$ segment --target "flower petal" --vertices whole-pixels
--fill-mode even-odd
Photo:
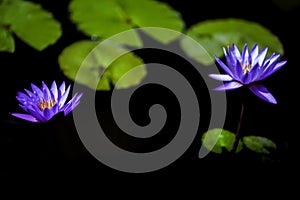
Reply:
[[[50,120],[54,115],[54,114],[51,109],[45,108],[46,109],[42,112],[44,113],[45,122]]]
[[[30,98],[32,98],[36,96],[30,91],[26,89],[24,89]]]
[[[29,101],[31,101],[31,98],[25,94],[21,92],[18,92],[16,98],[19,102],[23,104]]]
[[[252,74],[248,72],[244,74],[243,73],[241,83],[245,85],[246,85],[252,82]]]
[[[261,75],[261,71],[263,71],[259,69],[259,65],[258,63],[252,67],[251,71],[247,73],[247,75],[244,79],[244,84],[248,84],[252,82],[257,81],[256,79]]]
[[[49,89],[45,83],[43,81],[42,83],[42,89],[44,96],[44,100],[50,100],[51,98],[51,94]]]
[[[278,70],[288,62],[285,60],[278,62],[275,66],[273,70],[274,72],[273,73]]]
[[[69,94],[70,88],[70,84],[67,89],[63,94],[59,100],[58,105],[59,105],[59,109],[60,108],[64,105],[67,98]]]
[[[232,44],[232,51],[235,56],[240,63],[242,60],[241,54],[240,53],[236,45],[234,44]]]
[[[72,99],[71,98],[70,102],[78,102],[81,98],[83,94],[84,93],[76,93]]]
[[[71,98],[70,102],[76,102],[80,100],[83,94],[84,93],[76,93],[72,99]]]
[[[265,69],[272,65],[280,56],[280,54],[277,54],[273,53],[269,58],[264,61],[263,68]]]
[[[232,72],[230,70],[220,59],[215,56],[215,59],[220,66],[228,75],[232,76]]]
[[[78,93],[80,94],[76,93],[72,99],[66,104],[61,108],[61,110],[65,110],[68,105],[77,103],[77,101],[78,103],[81,97],[82,97],[83,93]]]
[[[234,67],[232,66],[235,66],[236,60],[231,51],[229,47],[228,48],[228,53],[227,53],[225,48],[223,46],[223,50],[226,60],[228,66],[227,66],[234,75]]]
[[[19,105],[24,111],[28,112],[28,109],[30,109],[27,105],[23,105],[19,104]]]
[[[58,104],[55,104],[51,109],[54,115],[58,113],[59,112],[59,108]]]
[[[66,104],[66,106],[64,110],[64,115],[66,116],[67,115],[75,108],[79,105],[80,101],[76,101],[75,103],[70,103]]]
[[[234,81],[226,83],[225,84],[218,87],[213,90],[218,91],[230,90],[239,88],[243,86],[241,83]]]
[[[59,91],[60,89],[62,96],[64,94],[65,90],[65,83],[64,80],[59,88]]]
[[[70,112],[76,107],[77,107],[80,102],[80,98],[82,97],[83,93],[76,93],[72,99],[65,105],[64,110],[64,114],[65,116]]]
[[[40,109],[36,104],[32,104],[29,108],[28,106],[27,112],[31,114],[31,115],[40,121],[43,122],[45,121],[44,115],[42,111]]]
[[[273,95],[267,90],[267,88],[262,85],[258,84],[254,84],[256,85],[250,85],[249,88],[253,93],[262,99],[270,103],[277,104],[277,102]]]
[[[239,62],[235,56],[234,54],[228,46],[228,53],[230,56],[231,60],[231,64],[228,64],[228,68],[229,68],[233,75],[232,77],[234,78],[238,78],[237,65]]]
[[[261,51],[256,58],[252,58],[254,59],[253,65],[256,65],[254,64],[259,63],[260,67],[261,66],[264,60],[268,50],[268,47],[266,47],[262,50]]]
[[[43,93],[37,86],[32,83],[31,85],[32,91],[32,92],[38,96],[40,100],[41,99],[43,98]]]
[[[50,89],[52,98],[53,99],[56,101],[57,101],[58,95],[57,86],[55,81],[53,81],[53,82]]]
[[[226,50],[223,46],[223,52],[226,59],[227,64],[230,64],[231,62],[231,60],[229,59],[231,59],[229,55],[228,55]]]
[[[261,71],[260,74],[258,78],[258,80],[262,80],[264,79],[273,73],[273,70],[276,64],[276,63],[277,62],[273,63],[265,69],[263,70],[259,70]]]
[[[242,67],[239,61],[238,63],[237,61],[236,66],[236,76],[235,77],[238,81],[243,82],[244,78],[245,75]]]
[[[258,80],[261,80],[266,78],[277,71],[283,66],[286,64],[286,61],[280,61],[282,62],[274,63],[265,71],[263,73],[259,78]]]
[[[26,120],[32,122],[39,122],[39,120],[38,120],[34,117],[31,115],[27,114],[15,113],[11,113],[11,115],[21,119]]]
[[[242,66],[248,65],[249,63],[249,57],[248,48],[247,44],[245,44],[242,54]]]
[[[223,81],[231,81],[234,79],[232,77],[227,74],[209,74],[209,78],[210,77],[216,80]]]
[[[251,50],[250,53],[252,59],[252,63],[253,65],[254,61],[253,59],[257,59],[255,58],[257,57],[259,52],[258,45],[259,44],[255,44]]]

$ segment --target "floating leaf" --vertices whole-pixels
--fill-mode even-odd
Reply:
[[[275,148],[277,148],[275,143],[271,140],[264,137],[256,136],[244,136],[243,139],[243,141],[246,147],[255,152],[260,153],[269,154],[270,152],[267,148],[277,149]]]
[[[146,70],[141,59],[132,53],[127,51],[127,50],[113,42],[106,41],[99,45],[99,42],[84,40],[76,42],[65,48],[59,57],[59,65],[65,75],[72,80],[77,81],[93,89],[97,86],[97,90],[110,90],[110,83],[116,84],[118,81],[117,88],[126,88],[139,84],[146,74]],[[140,65],[144,66],[134,71],[134,74],[119,82],[118,82],[123,75],[135,67]],[[99,76],[102,75],[98,84]],[[78,72],[80,67],[80,74]]]
[[[45,10],[38,4],[26,1],[16,0],[10,1],[4,1],[4,3],[0,5],[0,23],[9,28],[9,30],[17,35],[21,39],[29,45],[38,50],[42,50],[52,44],[56,42],[61,35],[61,29],[60,25],[53,17],[51,13]],[[12,41],[12,38],[7,39]]]
[[[229,131],[223,129],[217,128],[213,129],[212,129],[203,134],[202,138],[202,142],[205,147],[211,151],[215,153],[222,153],[222,148],[224,148],[228,151],[230,152],[235,138],[235,134]],[[240,151],[242,148],[242,143],[243,142],[239,141],[236,153]]]
[[[177,31],[182,31],[184,24],[180,17],[179,13],[175,11],[165,3],[152,0],[107,0],[72,0],[69,6],[71,20],[76,23],[80,30],[81,30],[86,34],[90,36],[96,36],[102,38],[108,38],[114,35],[133,28],[146,27],[159,27],[171,29]],[[164,43],[168,43],[177,38],[179,34],[175,32],[170,35],[161,34],[147,29],[145,32],[157,40]],[[137,33],[133,31],[130,40],[124,40],[124,43],[128,45],[140,47],[142,46],[142,42]]]
[[[174,10],[166,4],[158,1],[150,0],[129,0],[125,1],[123,0],[119,0],[120,4],[122,4],[123,8],[130,18],[135,26],[142,27],[158,27],[176,30],[172,33],[164,31],[162,28],[160,32],[158,29],[148,29],[142,30],[157,40],[163,43],[168,43],[172,41],[177,38],[181,34],[175,31],[181,32],[183,30],[184,24],[180,17],[180,14]]]
[[[1,24],[0,26],[0,51],[6,51],[11,53],[14,52],[15,46],[13,37],[5,28],[1,28]]]
[[[192,26],[187,32],[187,35],[196,40],[199,44],[203,46],[203,51],[195,52],[193,47],[184,38],[181,42],[181,45],[184,50],[189,56],[193,58],[197,61],[203,64],[208,65],[213,63],[213,59],[208,59],[207,53],[212,57],[214,54],[218,57],[224,56],[223,55],[222,47],[231,46],[233,42],[239,47],[237,48],[242,49],[246,42],[251,48],[255,43],[262,47],[267,46],[269,47],[269,53],[277,52],[278,53],[283,54],[283,47],[278,37],[271,33],[269,30],[257,23],[240,19],[228,18],[230,19],[224,19],[210,20],[204,21]]]

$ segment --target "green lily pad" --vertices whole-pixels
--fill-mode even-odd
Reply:
[[[11,53],[14,52],[15,48],[15,45],[14,40],[12,35],[9,31],[4,28],[1,28],[1,24],[0,27],[0,51],[6,51]]]
[[[243,141],[246,147],[251,150],[255,152],[260,153],[269,154],[270,152],[268,149],[268,148],[275,149],[277,148],[276,144],[271,140],[267,138],[258,136],[244,136],[243,139]]]
[[[130,52],[116,43],[107,41],[99,46],[99,42],[84,40],[73,43],[64,49],[58,58],[60,67],[65,75],[72,80],[76,81],[93,89],[102,90],[110,90],[110,83],[115,84],[118,89],[130,87],[139,84],[146,74],[146,69],[141,58]],[[124,78],[123,77],[127,72],[136,67],[137,66],[142,66]]]
[[[277,36],[273,34],[270,30],[255,22],[238,19],[230,18],[228,19],[223,19],[209,20],[198,23],[194,25],[189,29],[188,29],[186,34],[195,40],[201,45],[203,46],[203,51],[199,51],[195,52],[193,47],[188,43],[186,39],[181,40],[181,45],[184,51],[191,57],[200,63],[205,65],[209,65],[213,63],[213,59],[209,59],[208,55],[212,58],[214,54],[218,57],[223,57],[223,52],[222,47],[231,46],[234,42],[237,46],[241,50],[246,43],[251,48],[254,44],[258,44],[261,49],[268,45],[270,54],[274,52],[278,53],[283,54],[283,47],[280,41]]]
[[[45,10],[38,4],[32,2],[19,0],[13,0],[11,1],[4,1],[0,6],[0,25],[7,27],[7,29],[15,34],[22,40],[32,47],[40,51],[44,49],[50,45],[55,43],[62,34],[60,23],[55,20],[51,13]],[[6,44],[10,44],[12,39],[11,37],[5,37],[1,36],[2,43],[6,39]],[[4,50],[13,52],[11,47]]]
[[[99,37],[103,39],[108,38],[114,35],[133,28],[150,27],[158,27],[170,29],[181,32],[184,26],[184,23],[180,16],[180,14],[172,9],[168,4],[153,0],[108,0],[73,0],[70,2],[69,9],[71,14],[70,18],[86,35]],[[179,34],[163,35],[154,31],[146,30],[145,32],[157,40],[164,43],[168,43],[177,38]],[[142,46],[142,41],[136,32],[132,32],[130,40],[123,40],[123,44],[140,47]]]
[[[218,128],[214,128],[216,129],[212,129],[204,133],[202,137],[202,142],[205,147],[211,151],[215,153],[222,153],[223,148],[224,148],[229,152],[230,152],[235,138],[235,134],[227,130],[222,129]],[[236,152],[237,153],[241,151],[243,146],[241,140],[240,140],[238,144],[238,146]]]

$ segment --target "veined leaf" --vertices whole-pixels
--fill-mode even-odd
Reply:
[[[0,6],[0,10],[1,14],[0,24],[4,24],[6,26],[21,39],[29,45],[38,50],[42,50],[52,44],[56,42],[61,35],[61,27],[59,23],[54,19],[51,13],[45,10],[38,4],[31,2],[27,1],[15,0],[10,1],[6,1]]]
[[[135,71],[134,75],[119,82],[118,82],[123,76],[127,72],[137,66],[143,65],[142,59],[113,42],[108,42],[107,40],[98,47],[99,42],[85,40],[76,42],[65,48],[59,57],[59,65],[65,75],[72,80],[77,81],[93,89],[102,90],[110,90],[110,83],[116,84],[118,81],[117,88],[126,88],[139,84],[146,74],[146,68],[142,67]]]
[[[80,30],[81,30],[86,34],[90,36],[96,36],[102,38],[108,38],[114,35],[133,28],[150,27],[157,27],[166,28],[181,32],[184,26],[184,22],[182,21],[178,12],[174,11],[171,7],[164,3],[158,1],[150,0],[100,0],[102,1],[94,0],[72,0],[69,6],[71,20],[76,23]],[[174,33],[170,35],[162,35],[159,33],[149,30],[144,31],[157,40],[164,43],[168,43],[177,38],[179,34]],[[137,33],[136,34],[132,34],[130,40],[124,40],[123,44],[140,47],[142,46],[142,42]]]
[[[230,46],[234,43],[239,47],[237,48],[242,49],[246,42],[250,48],[255,44],[257,44],[261,47],[269,46],[269,54],[274,52],[278,53],[283,54],[283,47],[278,37],[271,33],[268,29],[257,23],[240,19],[228,18],[230,19],[224,19],[210,20],[204,21],[194,25],[187,31],[187,35],[196,40],[199,44],[203,46],[203,51],[195,52],[193,47],[184,39],[181,41],[181,45],[184,50],[189,56],[193,58],[197,61],[203,64],[208,65],[212,64],[212,60],[207,58],[207,52],[212,58],[214,54],[218,57],[224,56],[223,55],[222,47]]]
[[[223,129],[217,128],[213,129],[212,129],[203,134],[202,138],[202,142],[205,147],[209,150],[215,153],[222,153],[222,149],[224,148],[229,152],[230,152],[235,138],[235,134],[229,131]],[[243,146],[241,141],[239,141],[236,153],[240,151],[241,151],[242,147]]]
[[[275,149],[277,148],[275,143],[271,140],[267,138],[259,136],[244,136],[243,139],[243,141],[246,147],[251,150],[255,152],[260,153],[269,154],[270,152],[267,148]]]

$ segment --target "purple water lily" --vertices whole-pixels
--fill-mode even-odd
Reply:
[[[70,85],[66,88],[65,82],[62,83],[58,89],[56,82],[54,80],[50,89],[47,86],[43,81],[41,89],[35,85],[31,84],[32,91],[25,89],[27,94],[22,92],[18,92],[16,98],[20,103],[20,107],[24,110],[30,114],[12,113],[13,116],[32,122],[46,122],[52,118],[55,115],[63,111],[65,116],[68,114],[79,104],[82,93],[76,93],[72,99],[67,103],[65,104],[70,91],[71,86]]]
[[[209,76],[214,79],[225,82],[224,84],[214,89],[214,90],[219,91],[230,90],[239,88],[245,85],[256,95],[262,99],[273,104],[277,104],[276,100],[270,92],[262,85],[258,82],[266,78],[278,70],[285,65],[287,61],[278,61],[280,54],[273,53],[269,58],[265,59],[269,47],[266,47],[259,52],[259,49],[257,44],[254,45],[250,52],[248,52],[248,47],[246,44],[241,54],[236,46],[237,45],[233,44],[231,50],[229,46],[227,49],[223,48],[224,54],[226,59],[227,65],[224,64],[220,59],[215,56],[216,61],[220,66],[227,74],[210,74]]]

